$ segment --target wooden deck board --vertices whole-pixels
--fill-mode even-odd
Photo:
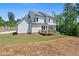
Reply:
[[[41,30],[40,29],[39,34],[46,35],[52,35],[56,33],[53,31],[45,31]]]

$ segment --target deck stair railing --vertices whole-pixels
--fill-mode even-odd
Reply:
[[[41,30],[40,29],[39,34],[46,35],[50,35],[55,34],[56,31],[52,30]]]

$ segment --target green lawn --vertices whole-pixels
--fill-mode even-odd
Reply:
[[[65,35],[57,34],[55,35],[45,36],[38,34],[25,34],[15,35],[9,34],[7,35],[0,35],[0,45],[15,44],[16,43],[25,43],[30,42],[41,41],[52,40],[65,37]]]

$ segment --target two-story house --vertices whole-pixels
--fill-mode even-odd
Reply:
[[[35,11],[29,11],[28,15],[26,15],[23,17],[22,18],[22,19],[18,21],[17,26],[16,32],[19,33],[37,33],[41,30],[45,31],[48,30],[56,30],[56,25],[54,17],[51,15],[51,16],[43,12],[37,11],[39,12]]]

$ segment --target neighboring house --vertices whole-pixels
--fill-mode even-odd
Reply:
[[[35,11],[29,11],[28,15],[25,15],[22,19],[18,21],[17,26],[17,30],[16,28],[17,33],[37,33],[41,30],[47,30],[51,29],[52,30],[56,30],[56,25],[54,17],[47,14],[43,12],[37,11],[39,12]]]

